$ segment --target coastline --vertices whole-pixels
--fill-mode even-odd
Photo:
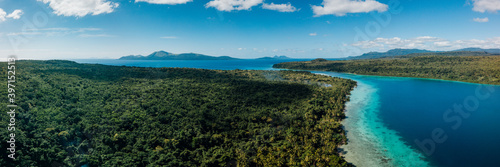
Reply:
[[[372,74],[374,75],[368,74],[361,74],[344,72],[328,71],[323,71],[326,72],[330,72],[346,74],[352,75],[363,76],[376,77],[380,77],[391,78],[389,77],[400,78],[416,79],[427,80],[439,81],[448,82],[454,82],[468,84],[485,85],[496,86],[500,86],[500,84],[492,84],[476,82],[471,82],[456,80],[441,79],[433,78],[412,77],[410,76],[402,76],[384,75],[378,75]]]
[[[350,101],[347,102],[345,112],[346,118],[341,122],[346,132],[347,144],[339,146],[340,155],[344,157],[347,162],[359,167],[376,167],[399,166],[429,166],[428,162],[422,160],[424,157],[402,141],[395,131],[385,127],[382,121],[378,118],[379,102],[376,87],[364,81],[356,80],[358,86],[351,91]]]
[[[274,69],[281,70],[285,70],[304,71],[309,71],[317,73],[325,72],[342,74],[351,75],[361,76],[374,77],[394,78],[403,79],[413,79],[430,80],[446,82],[454,82],[468,84],[485,85],[496,86],[500,86],[500,84],[494,84],[475,82],[471,82],[456,80],[439,79],[435,78],[424,78],[420,77],[402,76],[385,75],[367,74],[361,74],[346,72],[329,71],[325,70],[316,70],[298,69],[278,68],[272,68]]]
[[[346,118],[342,121],[346,134],[347,140],[347,144],[340,146],[341,154],[347,162],[351,163],[356,166],[361,167],[365,166],[376,167],[382,167],[390,165],[388,161],[384,161],[384,156],[378,151],[380,146],[378,146],[376,142],[370,141],[370,138],[374,138],[373,134],[368,131],[364,131],[360,128],[354,128],[357,127],[362,127],[367,123],[363,121],[361,115],[364,108],[368,107],[368,102],[372,100],[369,94],[375,93],[364,83],[357,81],[358,86],[353,89],[351,93],[350,101],[347,102],[345,112]]]

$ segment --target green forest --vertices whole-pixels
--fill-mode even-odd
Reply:
[[[351,90],[357,85],[351,80],[313,74],[309,72],[233,70],[229,71],[180,68],[154,68],[111,66],[92,64],[80,64],[70,61],[55,60],[45,61],[26,60],[16,62],[16,101],[18,106],[16,116],[16,160],[12,161],[6,158],[0,158],[0,166],[35,166],[46,167],[69,166],[260,166],[351,166],[338,154],[338,146],[346,143],[345,133],[340,122],[345,116],[343,112]],[[8,120],[5,108],[0,123],[0,140],[7,142],[9,133],[6,129]],[[8,104],[7,89],[5,85],[1,90],[0,104],[4,106]],[[1,144],[0,149],[0,156],[7,157],[6,144]],[[7,63],[0,63],[2,76],[7,76]],[[7,83],[7,77],[1,77],[0,82]]]
[[[418,54],[411,56],[405,56],[393,58],[388,58],[361,60],[330,61],[323,59],[316,59],[311,61],[299,62],[289,62],[272,65],[275,68],[309,70],[316,70],[340,72],[368,75],[408,77],[427,78],[449,80],[476,83],[491,84],[500,85],[500,56],[478,56],[476,52],[465,56],[464,53],[457,52],[458,55],[428,55],[432,53]]]

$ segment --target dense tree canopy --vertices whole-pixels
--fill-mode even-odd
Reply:
[[[466,56],[463,52],[448,52],[446,56],[442,55],[437,55],[429,56],[429,54],[437,54],[433,53],[418,54],[394,58],[390,58],[363,60],[329,61],[320,61],[290,62],[276,64],[272,67],[279,68],[309,70],[319,70],[371,75],[393,76],[410,77],[429,78],[469,82],[476,83],[493,84],[500,85],[500,56],[479,56],[472,52],[467,52]],[[459,56],[452,55],[457,53]]]
[[[17,146],[17,159],[14,163],[5,158],[0,158],[0,166],[80,166],[84,165],[93,166],[350,166],[338,153],[337,146],[345,143],[346,139],[340,122],[344,117],[344,104],[349,98],[348,94],[356,83],[350,80],[312,74],[308,72],[234,70],[230,71],[176,68],[146,68],[80,64],[69,61],[18,61],[16,71],[16,90],[18,107],[16,136]],[[0,102],[4,107],[7,103],[7,91],[5,87],[0,89],[1,93]],[[1,129],[6,129],[8,120],[2,113],[0,123]],[[7,157],[6,144],[1,144],[0,149],[0,156]],[[0,140],[4,141],[8,140],[8,131],[2,130],[0,134]],[[0,63],[2,67],[1,75],[6,76],[7,63]],[[6,77],[1,77],[0,82],[7,83]]]

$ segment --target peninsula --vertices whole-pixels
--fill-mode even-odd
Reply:
[[[324,59],[318,59],[310,61],[296,62],[286,62],[273,65],[273,68],[308,70],[317,70],[370,75],[408,77],[427,78],[449,80],[476,83],[491,84],[500,85],[500,56],[484,52],[454,51],[449,52],[428,53],[416,53],[405,55],[374,59],[346,60],[329,61]]]

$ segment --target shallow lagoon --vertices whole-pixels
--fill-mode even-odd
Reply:
[[[388,77],[368,76],[326,72],[315,72],[356,80],[359,86],[352,92],[351,101],[347,103],[346,118],[343,123],[347,131],[349,144],[342,146],[347,160],[358,166],[441,166],[500,166],[500,141],[500,87],[487,85],[426,79]],[[141,60],[108,60],[74,60],[80,63],[96,63],[110,65],[119,65],[145,67],[183,67],[230,70],[235,69],[244,69],[267,70],[272,69],[273,64],[289,61],[304,61],[298,59],[276,60],[243,60],[201,61],[163,61]]]

